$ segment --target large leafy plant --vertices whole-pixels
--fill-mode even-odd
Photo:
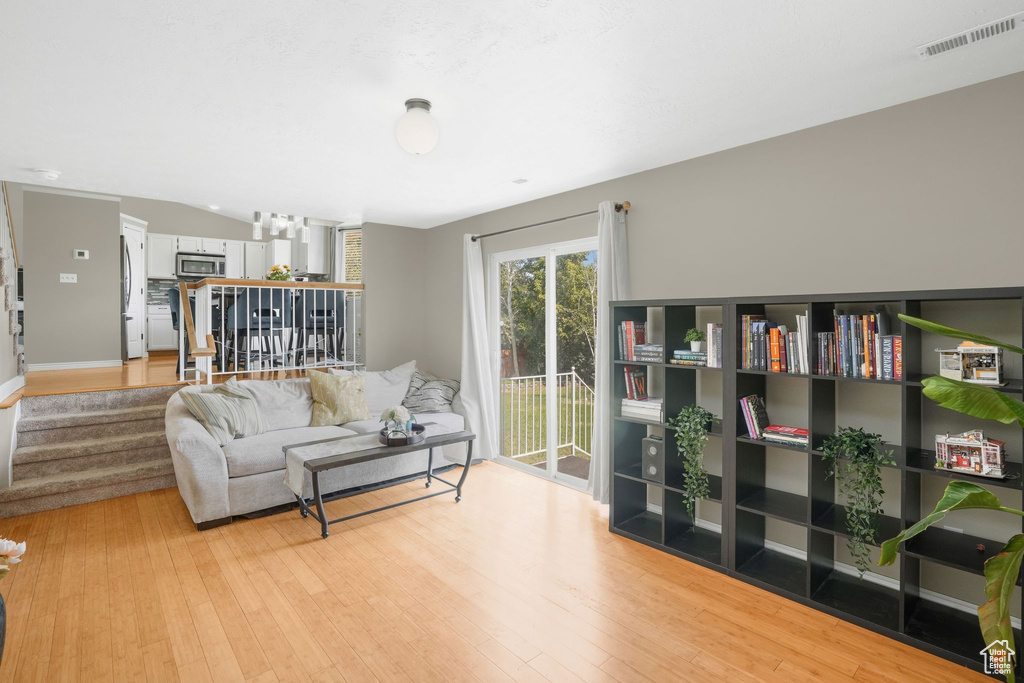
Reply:
[[[1015,643],[1010,616],[1010,602],[1024,555],[1024,534],[1016,534],[1008,541],[999,553],[987,560],[984,567],[987,601],[978,607],[980,626],[986,645],[1000,640]],[[971,416],[1009,424],[1015,422],[1024,428],[1024,403],[990,387],[934,376],[923,380],[923,394],[941,406]],[[989,509],[1024,517],[1024,511],[1003,506],[995,495],[981,486],[968,482],[954,481],[947,486],[943,496],[930,514],[897,536],[882,543],[879,565],[889,565],[895,561],[899,545],[943,519],[948,512],[969,509]],[[976,334],[901,314],[900,318],[908,324],[938,335],[971,341],[1024,355],[1024,348]],[[1012,671],[1006,676],[1011,683],[1014,679]]]
[[[689,515],[693,518],[696,499],[707,499],[710,494],[709,476],[703,465],[704,447],[708,439],[708,431],[714,415],[700,406],[686,406],[676,416],[668,421],[668,425],[674,430],[678,456],[682,461],[682,488],[685,493],[684,505]]]
[[[836,433],[826,438],[822,446],[822,457],[826,464],[826,476],[836,476],[840,493],[846,502],[846,524],[849,535],[847,546],[862,577],[869,567],[869,544],[875,544],[878,531],[878,516],[883,513],[882,506],[884,492],[881,479],[881,466],[896,464],[892,457],[892,451],[883,449],[880,435],[866,432],[862,429],[840,427]]]

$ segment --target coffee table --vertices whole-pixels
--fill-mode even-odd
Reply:
[[[428,461],[425,487],[429,488],[434,480],[438,481],[455,490],[455,501],[460,502],[463,485],[471,464],[474,435],[466,430],[429,436],[421,442],[407,446],[386,446],[377,441],[376,434],[364,434],[288,445],[283,447],[289,478],[299,465],[311,474],[313,493],[313,499],[307,500],[293,490],[300,507],[301,517],[311,516],[321,524],[322,537],[327,539],[329,525],[342,522],[448,493],[450,490],[443,490],[332,520],[327,520],[320,485],[320,474],[329,470],[365,462],[393,457],[407,453],[424,450],[428,450]],[[467,443],[467,452],[464,468],[457,484],[448,481],[431,473],[434,448],[463,442]],[[341,498],[383,488],[392,484],[382,483],[337,496]],[[315,505],[316,513],[310,508],[310,504]]]

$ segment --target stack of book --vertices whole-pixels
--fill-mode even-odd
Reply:
[[[646,380],[647,382],[646,371],[642,366],[625,366],[623,369],[625,379],[626,399],[645,401],[648,397]]]
[[[723,346],[724,341],[723,336],[723,326],[719,323],[707,323],[706,330],[707,367],[721,368],[724,351]]]
[[[819,333],[817,342],[818,352],[817,372],[822,375],[885,380],[901,380],[903,375],[902,358],[902,339],[900,335],[890,334],[890,320],[883,306],[879,311],[871,311],[867,313],[846,315],[837,309],[834,313],[834,331]]]
[[[638,344],[633,346],[633,357],[627,360],[636,361],[662,363],[664,360],[664,347],[659,344]]]
[[[775,425],[770,425],[764,429],[762,439],[768,442],[776,443],[806,448],[809,441],[809,434],[807,429],[787,426]]]
[[[809,364],[807,348],[808,330],[808,315],[796,315],[797,329],[791,332],[786,326],[770,321],[759,315],[741,315],[741,368],[770,372],[792,374],[808,374]]]
[[[761,439],[765,428],[769,425],[769,421],[764,402],[760,396],[755,395],[751,395],[739,399],[740,406],[748,431],[749,437],[753,439]]]
[[[663,403],[663,399],[658,397],[651,397],[641,400],[625,398],[621,402],[621,413],[622,417],[637,419],[649,422],[662,423],[664,420]]]
[[[629,361],[638,360],[635,356],[635,347],[646,345],[646,323],[630,321],[622,321],[619,326],[619,359]]]
[[[706,352],[702,351],[678,350],[673,350],[673,358],[668,361],[672,364],[694,366],[708,366],[708,356]]]

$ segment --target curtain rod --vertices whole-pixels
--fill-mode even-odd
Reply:
[[[531,224],[516,227],[481,235],[475,235],[471,237],[471,241],[477,241],[485,238],[549,224],[589,215],[598,214],[598,209],[580,213]],[[622,203],[616,203],[614,207],[617,213],[625,210],[626,214],[632,205],[627,201]]]

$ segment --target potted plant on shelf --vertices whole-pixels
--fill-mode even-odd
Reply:
[[[838,431],[826,438],[822,446],[822,458],[827,464],[826,477],[835,476],[839,487],[839,492],[846,504],[846,525],[849,535],[847,546],[862,577],[869,566],[869,551],[867,545],[876,543],[878,516],[883,513],[882,506],[884,492],[881,480],[881,469],[883,465],[895,466],[891,450],[884,451],[880,435],[866,432],[862,429],[840,427]]]
[[[703,342],[706,340],[705,333],[696,328],[690,328],[687,332],[684,339],[685,342],[689,342],[691,351],[698,352],[702,350]]]
[[[266,280],[279,281],[290,281],[294,279],[290,268],[286,263],[282,265],[274,265],[266,275]]]
[[[685,407],[675,417],[670,419],[667,424],[674,430],[678,456],[682,462],[682,478],[681,487],[684,492],[684,505],[690,517],[694,517],[694,508],[696,499],[706,499],[710,494],[709,476],[703,465],[704,447],[707,442],[707,436],[714,416],[702,407],[694,405]]]
[[[1024,555],[1024,534],[1016,534],[1009,539],[1000,552],[987,560],[984,565],[986,601],[978,607],[979,622],[985,644],[992,646],[1003,640],[1013,645],[1014,639],[1010,611],[1011,599]],[[923,379],[923,394],[940,406],[969,416],[1011,424],[1015,422],[1024,429],[1024,402],[990,387],[938,376]],[[879,565],[890,565],[895,561],[900,543],[912,538],[943,519],[948,512],[967,509],[989,509],[1024,517],[1024,511],[1003,506],[997,496],[981,486],[966,481],[953,481],[946,488],[944,494],[931,513],[895,537],[882,543]],[[908,324],[938,335],[967,340],[1024,355],[1024,348],[972,333],[901,314],[899,318]],[[1013,667],[1004,673],[1008,681],[1014,681]]]

